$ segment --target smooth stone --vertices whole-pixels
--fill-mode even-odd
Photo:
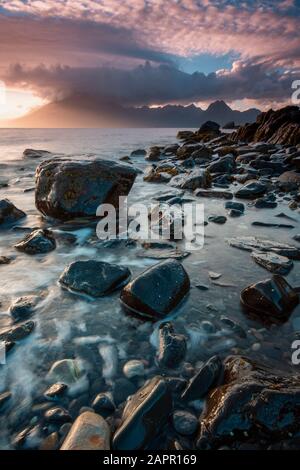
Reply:
[[[224,173],[228,174],[233,172],[235,168],[235,159],[232,155],[228,155],[218,159],[218,160],[211,163],[207,168],[210,173]]]
[[[173,405],[172,400],[172,396],[168,388],[166,381],[161,377],[157,376],[152,379],[133,396],[126,405],[122,416],[121,425],[115,434],[113,440],[113,446],[114,450],[137,450],[147,448],[159,434],[166,424],[171,413]]]
[[[9,312],[12,317],[15,321],[23,320],[23,319],[27,318],[33,314],[35,310],[35,308],[39,300],[39,296],[26,296],[20,298],[13,302],[9,309]]]
[[[126,378],[120,378],[116,380],[115,381],[113,387],[113,399],[115,403],[117,406],[125,402],[128,398],[136,393],[136,387],[131,381]]]
[[[142,149],[135,149],[137,150],[132,151],[130,156],[146,156],[147,154],[146,150]]]
[[[286,257],[270,252],[258,253],[260,252],[252,252],[251,255],[255,262],[269,271],[278,274],[285,275],[289,273],[293,266],[293,261]]]
[[[243,215],[245,213],[235,209],[230,209],[228,213],[229,216],[232,217],[239,217]]]
[[[227,219],[225,216],[219,215],[212,215],[208,217],[208,221],[211,222],[218,224],[222,224],[226,223]]]
[[[145,271],[128,284],[123,289],[120,297],[121,303],[127,311],[147,318],[154,319],[163,318],[174,310],[184,298],[190,289],[190,282],[189,277],[180,262],[176,260],[167,260],[153,266]]]
[[[7,329],[0,334],[0,341],[3,341],[11,343],[17,342],[23,339],[24,339],[32,333],[35,327],[35,323],[32,321],[28,321],[24,323]]]
[[[208,286],[204,284],[196,284],[195,287],[200,290],[205,291],[209,290],[209,286]]]
[[[182,175],[174,176],[170,182],[170,185],[183,189],[194,190],[200,188],[209,188],[211,185],[211,181],[209,173],[207,170],[200,169],[196,169],[187,175]]]
[[[187,401],[191,401],[198,400],[205,397],[208,393],[211,390],[217,385],[219,381],[223,371],[223,367],[221,359],[217,356],[211,357],[190,380],[186,388],[182,394],[181,399]]]
[[[227,201],[224,206],[225,206],[225,209],[229,209],[236,210],[242,213],[243,213],[245,209],[245,205],[242,203],[237,202],[233,201]]]
[[[235,334],[239,336],[240,338],[244,339],[248,336],[247,335],[244,329],[235,321],[225,316],[223,316],[220,318],[220,322],[225,326],[225,328],[229,329]]]
[[[187,342],[185,336],[180,334],[175,334],[173,326],[171,322],[160,324],[159,333],[159,349],[157,359],[158,363],[160,367],[171,368],[178,368],[185,357],[187,349]]]
[[[35,197],[36,207],[43,215],[62,220],[67,220],[84,217],[95,218],[98,207],[102,204],[111,204],[117,209],[119,206],[119,196],[127,196],[134,182],[138,172],[130,165],[117,163],[117,162],[99,159],[84,158],[80,160],[62,157],[45,161],[40,164],[36,171],[36,188]]]
[[[67,385],[71,385],[75,383],[84,375],[84,371],[81,365],[77,360],[71,359],[64,359],[55,362],[52,366],[48,374],[49,379],[52,379]]]
[[[54,400],[54,401],[58,399],[62,396],[64,395],[68,388],[69,387],[65,384],[61,383],[56,383],[48,388],[45,392],[44,394],[45,398],[50,400]]]
[[[233,198],[233,194],[232,193],[228,191],[216,190],[205,190],[199,189],[194,192],[195,196],[200,197],[204,197],[220,199],[231,199]]]
[[[254,180],[250,180],[235,193],[236,198],[254,199],[258,197],[263,195],[266,191],[267,189],[266,185],[258,181]]]
[[[278,204],[277,203],[277,202],[271,200],[267,197],[263,197],[265,198],[260,198],[256,200],[254,206],[257,208],[268,208],[273,209],[271,208],[276,208]]]
[[[144,363],[140,360],[130,360],[124,365],[123,370],[124,375],[129,379],[133,378],[134,377],[141,377],[145,375],[145,368]]]
[[[62,286],[76,292],[86,294],[93,297],[101,297],[109,294],[120,287],[129,280],[131,274],[128,268],[104,262],[92,260],[88,260],[86,261],[76,261],[67,266],[60,278],[59,281]]]
[[[98,394],[95,398],[92,404],[92,407],[97,414],[103,415],[103,413],[110,413],[114,412],[116,407],[113,398],[112,394],[109,392],[105,392]]]
[[[46,410],[45,415],[44,414],[45,419],[48,423],[61,424],[68,422],[70,422],[72,419],[68,411],[61,407],[57,407]]]
[[[300,249],[296,247],[283,243],[273,241],[265,239],[259,239],[255,237],[250,236],[248,237],[241,237],[233,238],[228,240],[230,246],[238,248],[244,250],[252,252],[252,251],[265,252],[272,252],[279,255],[285,256],[290,259],[300,260]]]
[[[23,157],[26,158],[50,158],[52,154],[51,152],[44,150],[29,149],[25,149],[23,153]]]
[[[4,226],[12,224],[20,220],[25,217],[26,217],[26,214],[22,211],[17,208],[14,205],[11,201],[7,199],[2,199],[4,200],[0,200],[0,225],[1,229]]]
[[[25,238],[16,244],[15,243],[15,248],[19,251],[24,252],[30,255],[40,254],[44,254],[55,250],[56,246],[56,242],[54,237],[51,231],[47,230],[40,229],[35,231],[25,236]]]
[[[172,420],[175,431],[184,436],[190,436],[194,434],[197,430],[199,425],[198,420],[193,414],[187,411],[177,410],[179,411],[174,411],[173,415],[172,416]]]
[[[58,449],[59,445],[59,436],[57,432],[54,432],[52,433],[44,439],[39,448],[39,450],[44,451],[54,451]]]
[[[85,450],[92,451],[110,450],[110,429],[103,417],[91,412],[85,412],[77,418],[62,445],[60,449],[64,451]]]

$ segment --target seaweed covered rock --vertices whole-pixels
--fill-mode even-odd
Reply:
[[[106,203],[112,204],[115,208],[119,208],[119,197],[128,195],[137,175],[137,170],[130,166],[110,161],[98,159],[84,159],[78,160],[64,157],[45,161],[40,164],[36,171],[36,187],[35,196],[36,206],[39,211],[46,216],[64,220],[68,220],[83,217],[88,217],[95,218],[97,209],[99,205]]]
[[[231,356],[225,360],[224,384],[211,391],[207,399],[206,408],[200,418],[201,429],[197,445],[199,449],[215,448],[235,441],[246,442],[254,438],[257,443],[262,439],[267,447],[268,443],[273,443],[293,436],[300,431],[300,375],[293,376],[277,370],[275,372],[267,367],[255,363],[246,358],[238,356]]]

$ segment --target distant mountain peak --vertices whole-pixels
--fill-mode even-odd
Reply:
[[[231,111],[233,110],[222,100],[216,100],[215,102],[211,103],[208,107],[206,111],[209,112],[214,112],[219,113]]]

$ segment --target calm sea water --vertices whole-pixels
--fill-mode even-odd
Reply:
[[[157,345],[157,325],[145,324],[126,316],[120,307],[117,293],[105,298],[93,301],[62,291],[57,281],[65,266],[77,259],[95,259],[127,265],[135,275],[158,261],[139,257],[139,249],[121,247],[105,248],[93,243],[96,230],[92,227],[72,231],[79,238],[76,246],[59,245],[55,251],[45,256],[30,257],[14,250],[13,245],[24,236],[13,230],[0,230],[0,255],[14,256],[15,260],[8,266],[0,266],[0,329],[10,325],[9,304],[20,296],[35,294],[43,296],[33,319],[37,322],[35,332],[16,347],[9,357],[7,365],[0,367],[0,391],[11,390],[14,398],[0,417],[0,449],[9,447],[12,434],[26,426],[35,416],[32,407],[41,397],[47,385],[47,373],[55,360],[66,358],[78,358],[83,361],[89,374],[89,385],[102,376],[103,367],[109,371],[106,381],[108,387],[120,376],[123,363],[127,358],[146,359],[150,364],[149,374],[155,373],[154,359]],[[282,200],[276,209],[263,210],[247,207],[245,217],[229,218],[224,226],[209,224],[205,229],[205,244],[202,250],[193,253],[183,262],[191,278],[192,288],[189,296],[174,319],[175,327],[188,336],[188,360],[193,366],[217,352],[224,356],[233,352],[248,355],[264,362],[275,362],[287,368],[292,338],[299,325],[300,311],[296,311],[292,319],[285,325],[268,330],[244,317],[239,304],[240,290],[249,284],[269,277],[269,273],[255,264],[248,253],[229,247],[226,238],[242,235],[254,235],[291,243],[293,234],[300,232],[298,219],[294,230],[266,229],[251,226],[254,220],[272,221],[280,211],[299,219],[299,215],[288,208],[288,201]],[[35,130],[10,130],[0,129],[0,180],[7,180],[10,187],[0,189],[0,198],[8,198],[28,214],[20,225],[28,227],[44,226],[44,222],[34,205],[34,191],[25,191],[34,187],[34,174],[37,161],[22,159],[24,148],[34,148],[69,154],[96,154],[103,158],[116,160],[136,149],[176,142],[177,129]],[[149,201],[160,191],[169,189],[167,185],[145,183],[139,174],[130,196],[133,201]],[[221,329],[219,321],[222,314],[239,322],[248,333],[245,341]],[[205,215],[226,214],[222,201],[207,200],[205,204]],[[232,286],[222,287],[210,283],[208,271],[222,273],[221,281]],[[286,278],[294,285],[300,285],[299,262]],[[203,320],[210,320],[216,327],[215,334],[207,335],[200,326]],[[147,164],[141,156],[132,159],[137,167],[143,170]],[[195,285],[200,283],[210,285],[207,291],[198,290]],[[260,349],[255,352],[253,346],[260,343]],[[81,392],[88,396],[89,388]]]

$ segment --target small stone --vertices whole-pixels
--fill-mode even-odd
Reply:
[[[48,374],[48,378],[56,380],[64,384],[71,385],[75,383],[84,375],[84,371],[79,361],[71,359],[64,359],[54,363],[51,368]]]
[[[224,216],[220,215],[212,215],[208,217],[208,221],[211,222],[218,224],[225,224],[227,220],[228,219]]]
[[[101,415],[104,413],[102,412],[109,413],[109,414],[115,411],[115,405],[112,394],[109,392],[105,392],[97,395],[94,400],[92,404],[92,407],[96,413],[97,413]]]
[[[198,426],[198,419],[191,413],[187,411],[183,411],[179,410],[174,412],[172,418],[174,429],[180,434],[185,436],[189,436],[194,434],[197,430]]]
[[[58,449],[59,445],[59,436],[57,432],[54,432],[48,436],[43,441],[39,448],[39,450],[44,451],[54,451]]]
[[[175,333],[173,325],[170,322],[161,324],[159,331],[159,342],[158,363],[161,367],[172,368],[177,368],[185,357],[187,348],[186,337]]]
[[[145,372],[145,368],[144,363],[140,360],[130,360],[124,365],[123,372],[125,376],[129,379],[133,378],[134,377],[140,377],[144,376]]]
[[[68,411],[61,407],[56,407],[50,409],[45,412],[45,418],[48,423],[60,424],[72,421],[72,419]]]
[[[212,271],[209,271],[209,278],[213,280],[215,280],[219,279],[222,275],[221,273],[217,273]]]
[[[37,296],[25,296],[27,297],[22,297],[18,299],[10,306],[9,311],[14,320],[17,321],[27,318],[33,314],[39,299]]]
[[[44,254],[53,251],[56,247],[56,242],[51,231],[39,229],[34,231],[26,236],[26,237],[15,245],[15,248],[19,251],[24,252],[30,255],[40,254]]]
[[[0,265],[6,265],[10,264],[13,260],[14,259],[4,256],[0,256]]]
[[[131,156],[146,156],[147,154],[146,150],[142,149],[139,149],[135,150],[131,152]]]
[[[22,211],[16,208],[12,202],[7,199],[2,199],[4,200],[0,200],[0,227],[14,223],[27,216],[26,215],[23,211]]]
[[[53,385],[45,391],[44,395],[45,397],[46,398],[50,400],[56,400],[66,393],[65,392],[68,388],[69,387],[65,384],[59,383]]]
[[[77,418],[67,436],[60,450],[70,451],[73,450],[92,450],[96,451],[103,450],[110,450],[110,429],[103,417],[91,412],[85,412]]]

